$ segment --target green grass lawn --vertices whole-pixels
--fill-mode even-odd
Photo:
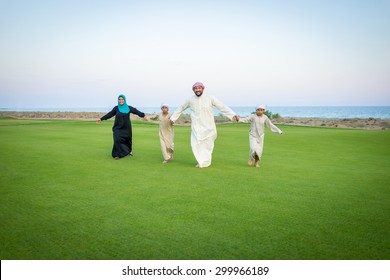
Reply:
[[[212,167],[198,170],[190,148],[190,127],[175,127],[175,160],[164,166],[159,144],[157,124],[133,121],[133,156],[118,160],[111,159],[112,137],[112,121],[103,122],[100,126],[91,121],[20,120],[0,119],[0,215],[1,219],[0,240],[0,259],[254,259],[390,259],[390,131],[373,131],[284,126],[279,127],[286,133],[280,136],[267,129],[261,168],[247,167],[249,149],[248,124],[218,124],[218,138],[215,145]]]

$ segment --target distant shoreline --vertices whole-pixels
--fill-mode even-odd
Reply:
[[[267,106],[267,110],[274,114],[278,114],[282,117],[287,118],[319,118],[330,119],[353,118],[371,118],[390,119],[390,106]],[[107,112],[111,111],[112,107],[87,107],[83,108],[78,108],[0,108],[0,111],[31,112],[38,112],[42,113],[49,112],[80,112],[78,113],[87,112],[89,113],[94,112]],[[247,116],[251,114],[255,111],[254,106],[240,106],[234,105],[229,107],[240,116]],[[137,109],[147,114],[156,114],[162,110],[158,106],[152,107],[136,106]],[[215,116],[220,116],[221,112],[215,108],[214,113]],[[170,112],[173,112],[178,108],[174,106],[170,106]],[[188,109],[183,113],[189,113]]]
[[[305,118],[291,117],[285,118],[281,118],[273,119],[272,122],[277,125],[280,124],[284,125],[303,126],[323,127],[342,128],[364,129],[369,130],[386,130],[390,129],[390,119],[370,118]],[[108,112],[37,112],[29,111],[25,112],[21,111],[0,111],[0,118],[31,119],[62,120],[96,120]],[[180,125],[186,125],[190,124],[190,116],[187,114],[183,114],[176,123]],[[215,117],[217,123],[225,123],[230,121],[227,118],[220,116]],[[147,114],[153,123],[154,122],[153,118],[156,114]],[[131,115],[133,119],[139,119],[136,115]]]

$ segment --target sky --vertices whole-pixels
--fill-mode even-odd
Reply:
[[[205,84],[205,94],[213,95],[229,106],[253,106],[260,103],[272,106],[390,106],[390,0],[238,0],[210,1],[96,0],[0,0],[0,108],[66,108],[111,107],[116,105],[118,94],[125,94],[129,105],[137,107],[156,107],[165,102],[176,107],[192,96],[192,85],[199,80]]]

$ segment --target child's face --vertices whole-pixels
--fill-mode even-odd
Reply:
[[[161,109],[163,114],[167,114],[168,112],[168,107],[165,106],[161,107]]]
[[[256,112],[257,116],[262,116],[264,112],[264,109],[258,108],[260,109],[256,109]]]

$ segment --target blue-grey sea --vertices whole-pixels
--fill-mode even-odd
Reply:
[[[277,113],[283,117],[293,117],[316,118],[341,118],[339,119],[348,118],[373,118],[390,119],[390,106],[270,106],[266,109],[275,114]],[[23,111],[58,112],[109,112],[113,107],[98,107],[94,108],[90,107],[91,108],[0,108],[0,111]],[[247,116],[255,111],[254,107],[250,106],[241,106],[239,107],[230,107],[240,116]],[[136,109],[150,114],[160,112],[160,107],[143,107],[141,106]],[[215,110],[215,115],[219,115],[221,113],[217,110]],[[177,107],[171,107],[170,112],[174,111]],[[189,113],[188,109],[183,113]]]

